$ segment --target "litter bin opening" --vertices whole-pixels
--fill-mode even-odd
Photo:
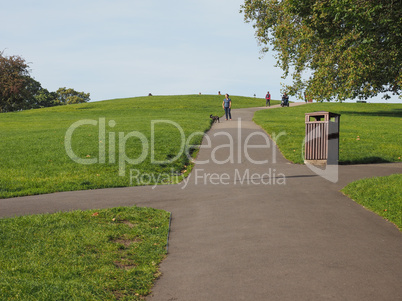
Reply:
[[[308,115],[309,119],[308,121],[310,122],[321,121],[325,121],[325,115],[316,115],[314,116],[309,116]]]

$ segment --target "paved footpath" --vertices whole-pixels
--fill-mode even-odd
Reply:
[[[202,162],[196,165],[188,179],[178,185],[152,187],[134,187],[57,193],[53,194],[0,200],[0,216],[8,216],[65,210],[137,205],[164,209],[173,213],[169,252],[161,267],[162,274],[148,299],[153,301],[232,300],[402,300],[402,234],[395,226],[360,206],[338,191],[348,183],[364,177],[383,176],[401,172],[402,164],[388,164],[339,166],[339,182],[333,183],[316,174],[306,166],[292,164],[285,160],[265,132],[252,121],[253,114],[258,108],[233,110],[233,120],[215,124],[207,134],[197,160]],[[255,144],[266,148],[252,148]]]

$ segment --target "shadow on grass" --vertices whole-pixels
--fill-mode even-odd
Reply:
[[[391,163],[394,161],[390,161],[380,157],[371,156],[373,157],[368,157],[351,160],[341,161],[340,160],[339,165],[346,165],[363,164],[384,163]]]
[[[339,114],[352,115],[373,116],[384,117],[402,117],[402,109],[397,108],[395,109],[384,111],[371,111],[373,112],[367,111],[343,111],[339,112]]]

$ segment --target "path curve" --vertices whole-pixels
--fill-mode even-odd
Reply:
[[[149,300],[157,301],[192,300],[396,300],[402,296],[402,235],[395,226],[357,204],[338,191],[348,183],[363,177],[383,176],[401,172],[401,163],[352,166],[339,166],[339,181],[334,184],[317,175],[306,166],[292,164],[285,160],[267,134],[251,120],[256,110],[266,108],[233,109],[233,120],[215,124],[207,134],[211,144],[205,139],[197,160],[210,162],[206,164],[196,164],[189,178],[178,185],[150,187],[134,187],[66,192],[0,200],[0,216],[9,216],[81,209],[104,208],[135,205],[152,207],[167,210],[174,213],[170,238],[169,255],[161,265],[162,277],[157,281]],[[217,164],[212,161],[222,163],[229,158],[232,150],[233,163]],[[264,148],[244,148],[245,144],[267,146]],[[231,143],[234,148],[222,147]]]

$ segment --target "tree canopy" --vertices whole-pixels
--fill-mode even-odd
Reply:
[[[25,109],[28,101],[34,97],[31,93],[33,89],[32,82],[29,75],[28,66],[25,61],[25,60],[18,56],[4,57],[0,52],[0,111],[12,111]]]
[[[86,102],[90,100],[90,93],[78,92],[72,89],[60,88],[55,92],[50,92],[46,89],[42,88],[41,84],[31,77],[29,73],[29,66],[23,58],[19,56],[3,56],[3,52],[0,52],[0,112],[9,112],[35,108],[47,107],[61,105],[80,103]]]
[[[70,88],[68,89],[64,87],[60,88],[56,91],[57,95],[57,99],[60,104],[71,104],[84,103],[90,100],[90,93],[78,92]]]
[[[287,92],[292,95],[297,94],[301,96],[305,93],[309,99],[324,100],[366,99],[385,92],[385,97],[389,97],[388,93],[396,95],[400,95],[402,83],[402,49],[401,45],[402,37],[402,1],[398,0],[245,0],[242,10],[246,22],[252,22],[256,32],[256,36],[264,53],[271,49],[276,52],[277,64],[284,72],[284,79],[291,73],[293,81],[291,85],[286,87]]]

